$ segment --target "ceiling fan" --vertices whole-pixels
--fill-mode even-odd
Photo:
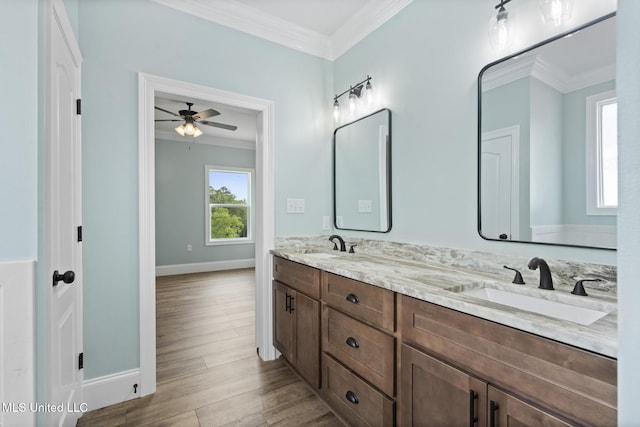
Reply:
[[[194,104],[190,102],[186,102],[187,108],[186,110],[179,110],[177,114],[168,110],[155,106],[155,109],[162,111],[176,117],[180,117],[180,119],[166,119],[154,120],[157,122],[178,122],[183,121],[183,123],[174,129],[182,136],[190,136],[197,137],[204,133],[197,127],[196,123],[233,131],[237,130],[237,126],[221,123],[202,120],[207,118],[216,116],[221,114],[221,113],[211,108],[198,112],[190,110]]]

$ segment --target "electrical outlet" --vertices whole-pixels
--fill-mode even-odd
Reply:
[[[186,247],[186,251],[188,252],[192,252],[193,248],[191,244],[187,244]]]
[[[330,230],[330,217],[328,216],[323,216],[322,219],[322,230]]]

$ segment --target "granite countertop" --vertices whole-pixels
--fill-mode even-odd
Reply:
[[[554,278],[555,291],[540,290],[537,286],[538,271],[528,272],[525,278],[527,285],[512,284],[513,273],[508,270],[467,268],[433,260],[416,260],[391,254],[367,253],[360,251],[354,254],[330,250],[326,248],[293,246],[285,246],[271,251],[274,255],[293,261],[439,305],[607,356],[617,358],[617,296],[610,291],[587,288],[588,297],[571,295],[573,285]],[[585,325],[499,304],[468,295],[459,292],[484,287],[503,290],[606,312],[605,316],[589,325]]]

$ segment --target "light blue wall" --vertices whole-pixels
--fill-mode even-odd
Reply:
[[[482,132],[486,132],[519,125],[519,155],[519,177],[519,211],[521,220],[518,240],[531,240],[530,197],[530,166],[531,102],[531,78],[525,77],[487,91],[482,94],[482,105],[487,107],[482,109]]]
[[[638,411],[640,372],[637,364],[640,359],[640,311],[637,306],[640,299],[640,287],[638,281],[640,274],[640,214],[640,134],[640,50],[637,45],[640,38],[640,3],[636,0],[619,0],[618,29],[618,61],[617,74],[619,117],[619,148],[620,204],[618,212],[618,285],[619,328],[618,403],[619,413],[618,424],[622,427],[637,426],[640,422]]]
[[[2,61],[0,68],[0,128],[2,132],[0,144],[0,260],[37,259],[38,177],[38,51],[38,0],[10,0],[0,3],[0,57]]]
[[[89,379],[139,367],[138,190],[138,71],[270,100],[275,104],[275,197],[276,233],[280,235],[321,233],[322,215],[330,215],[331,150],[329,126],[332,84],[329,62],[272,43],[144,0],[78,1],[80,45],[83,55],[83,199],[85,235],[84,248],[84,312],[85,378]],[[285,214],[287,197],[306,198],[306,213],[302,216]],[[113,270],[119,272],[114,280]]]
[[[225,166],[255,169],[255,151],[228,147],[163,140],[156,140],[156,166],[155,170],[156,186],[156,265],[173,265],[242,259],[253,259],[255,254],[255,244],[218,245],[212,246],[205,245],[206,232],[205,211],[206,195],[205,166]],[[193,252],[186,252],[186,244],[192,244]]]
[[[477,129],[477,76],[483,66],[497,59],[496,53],[491,52],[487,41],[486,26],[495,4],[488,0],[461,0],[456,2],[435,0],[431,1],[415,1],[341,57],[335,61],[335,89],[338,93],[369,74],[386,99],[384,105],[394,112],[393,193],[394,227],[389,234],[375,237],[398,241],[477,249],[534,256],[543,254],[547,257],[601,262],[615,264],[616,252],[609,251],[483,241],[476,231],[477,199],[476,195]],[[523,22],[521,37],[527,44],[515,45],[513,49],[521,49],[551,36],[539,24],[528,26]],[[374,237],[370,234],[349,232],[354,235]],[[529,11],[537,18],[535,4]],[[585,18],[584,22],[596,18],[599,14]],[[455,16],[455,24],[449,19],[442,18]]]
[[[562,224],[562,96],[559,92],[535,78],[530,78],[531,108],[530,137],[530,176],[529,180],[530,190],[530,222],[531,226]]]

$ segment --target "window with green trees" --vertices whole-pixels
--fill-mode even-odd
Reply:
[[[251,240],[251,214],[252,170],[232,168],[226,168],[211,166],[207,166],[207,197],[208,209],[207,230],[209,243],[219,243]]]

